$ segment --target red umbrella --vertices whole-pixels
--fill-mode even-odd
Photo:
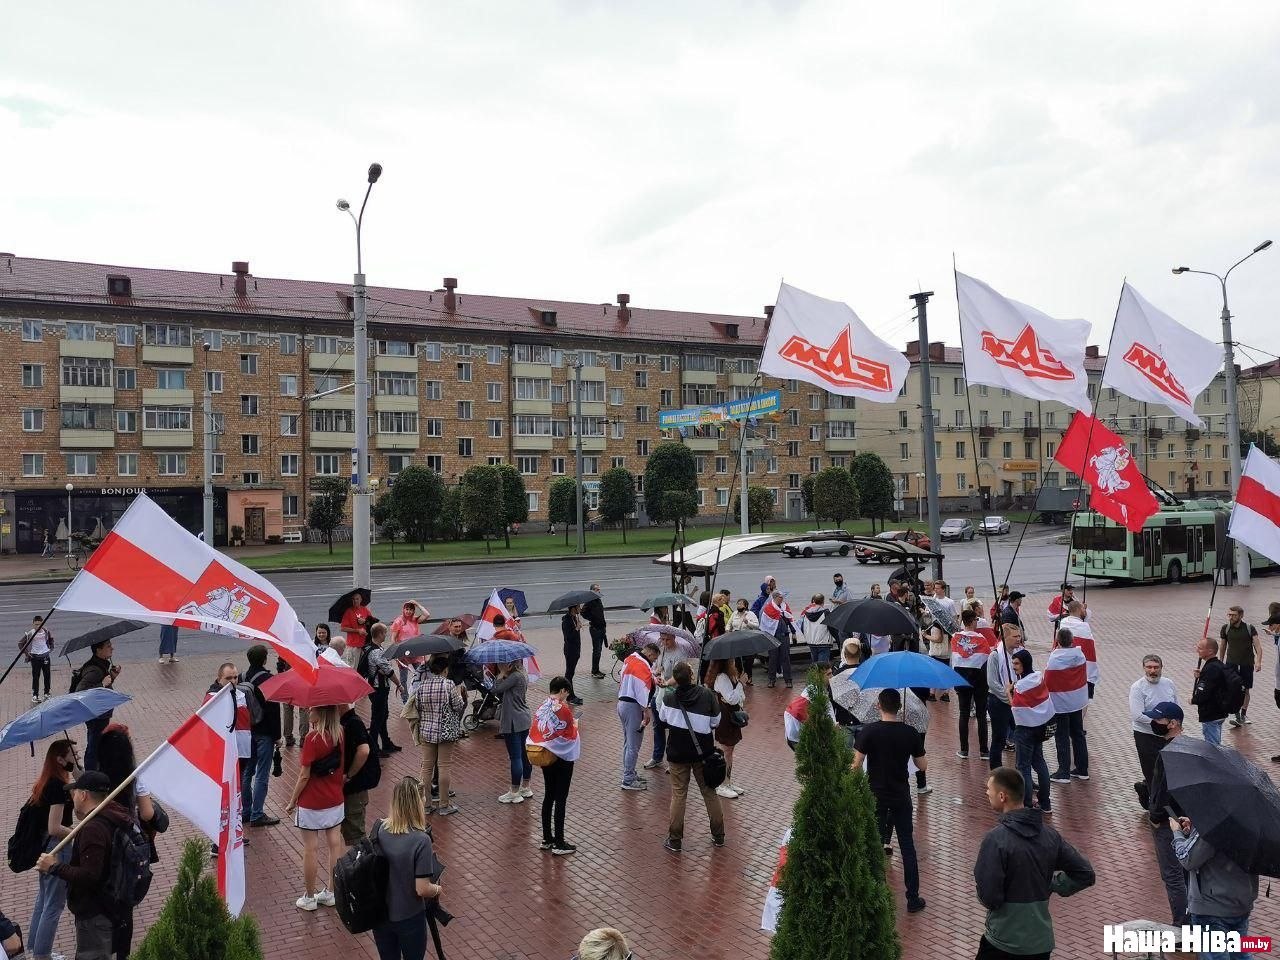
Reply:
[[[300,707],[313,707],[343,705],[355,702],[373,692],[370,684],[354,670],[345,666],[336,666],[323,659],[318,664],[317,676],[314,684],[308,684],[298,671],[288,671],[274,676],[262,682],[260,689],[265,699]]]
[[[466,629],[470,629],[478,618],[472,614],[466,613],[453,618],[445,619],[433,632],[433,634],[440,635],[445,635],[449,632],[449,627],[453,619],[458,619],[462,621]]]

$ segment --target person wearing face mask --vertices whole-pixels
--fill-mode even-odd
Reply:
[[[829,596],[829,599],[833,606],[837,606],[848,601],[850,597],[849,591],[845,584],[843,576],[840,572],[833,575],[833,587]]]
[[[1156,758],[1165,743],[1163,738],[1153,733],[1147,713],[1160,703],[1177,703],[1176,689],[1172,681],[1162,676],[1162,660],[1157,654],[1148,654],[1143,658],[1142,665],[1144,674],[1130,686],[1129,706],[1135,744],[1142,772],[1142,782],[1134,786],[1145,808]]]
[[[736,607],[728,622],[728,632],[739,630],[759,630],[759,618],[751,610],[748,601],[744,598],[739,598],[736,602]],[[756,656],[744,656],[736,660],[737,669],[744,683],[749,686],[753,685],[751,674],[756,660]]]
[[[1150,785],[1147,809],[1149,822],[1152,829],[1157,862],[1168,900],[1174,925],[1181,925],[1185,920],[1188,903],[1185,873],[1175,854],[1172,831],[1169,823],[1170,811],[1181,816],[1167,786],[1163,762],[1157,754]],[[1183,734],[1184,714],[1182,708],[1171,700],[1157,704],[1144,714],[1154,735],[1162,741],[1161,750]]]
[[[59,739],[48,746],[44,764],[35,782],[28,802],[39,811],[38,817],[47,833],[44,851],[49,852],[69,833],[72,822],[72,803],[66,787],[73,779],[76,764],[73,740]],[[48,873],[41,873],[30,924],[26,931],[27,945],[34,960],[49,960],[62,913],[66,905],[67,887],[64,881]],[[69,863],[71,848],[69,844],[57,854],[60,863]]]

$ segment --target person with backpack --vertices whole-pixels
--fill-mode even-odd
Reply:
[[[580,757],[581,745],[578,719],[568,702],[571,688],[567,677],[554,677],[549,684],[550,695],[533,714],[525,750],[531,761],[542,767],[544,778],[544,795],[541,808],[542,840],[539,849],[557,855],[573,855],[577,846],[564,840],[564,828],[567,800],[575,764]]]
[[[96,810],[96,814],[81,824],[71,844],[71,855],[65,863],[52,853],[42,854],[36,865],[40,872],[63,881],[67,884],[67,904],[75,920],[76,960],[109,960],[115,952],[113,942],[117,926],[128,921],[131,927],[133,906],[141,899],[136,888],[130,889],[128,871],[119,869],[126,855],[137,856],[137,846],[128,846],[141,835],[131,811],[116,800],[104,803],[112,788],[107,774],[95,770],[86,772],[68,786],[76,815],[83,820]],[[144,866],[148,885],[151,874],[144,858],[141,864],[129,864],[141,872]]]
[[[374,687],[370,697],[370,723],[371,743],[376,751],[381,742],[380,757],[387,757],[394,753],[400,752],[402,748],[391,741],[388,728],[390,688],[394,685],[398,693],[401,689],[401,682],[397,675],[395,664],[387,660],[382,650],[387,634],[387,626],[378,622],[371,629],[368,642],[362,651],[358,664],[358,672]]]
[[[1250,722],[1247,718],[1250,695],[1254,682],[1254,674],[1262,669],[1263,656],[1261,643],[1256,626],[1245,622],[1243,608],[1237,605],[1229,607],[1227,624],[1221,627],[1218,655],[1226,668],[1234,670],[1239,677],[1244,691],[1242,701],[1230,721],[1233,728],[1239,728]]]
[[[660,714],[669,731],[667,750],[671,787],[668,832],[663,848],[678,855],[682,850],[686,802],[691,776],[699,787],[708,814],[712,843],[716,848],[725,845],[725,828],[722,805],[715,788],[721,784],[709,782],[705,763],[712,756],[719,758],[723,775],[723,756],[716,751],[712,734],[721,721],[721,709],[716,694],[705,686],[695,685],[692,666],[683,660],[673,668],[674,687],[668,688],[660,700]]]
[[[1204,739],[1210,743],[1221,746],[1223,723],[1227,716],[1240,709],[1243,701],[1241,676],[1233,670],[1227,670],[1217,656],[1218,645],[1212,638],[1203,637],[1196,646],[1201,665],[1193,672],[1195,683],[1191,700],[1191,704],[1197,707],[1197,713]]]
[[[243,766],[241,777],[242,823],[249,827],[261,828],[278,825],[280,820],[265,813],[264,807],[270,779],[272,758],[281,741],[281,723],[280,704],[266,700],[261,693],[261,683],[273,676],[265,666],[269,651],[265,645],[258,644],[250,648],[246,655],[249,668],[238,692],[243,692],[250,717],[251,757]]]
[[[323,885],[318,885],[318,849],[322,835],[327,845],[331,864],[336,864],[343,854],[343,838],[340,830],[345,814],[343,791],[343,736],[337,706],[312,707],[309,713],[310,729],[303,741],[299,762],[299,772],[286,812],[303,833],[304,845],[303,867],[305,892],[295,901],[295,907],[313,913],[320,905],[335,906],[335,896]]]
[[[51,658],[55,645],[54,637],[44,624],[44,617],[37,615],[33,617],[32,628],[24,634],[20,642],[20,648],[32,671],[32,703],[38,703],[49,697],[51,681]],[[43,676],[44,695],[40,696],[40,680]]]
[[[375,739],[356,712],[353,704],[347,706],[339,718],[342,735],[342,756],[344,817],[341,823],[342,840],[349,846],[367,834],[366,817],[369,791],[380,782],[381,769]]]
[[[371,929],[380,960],[424,960],[427,947],[427,901],[438,901],[444,889],[437,881],[441,868],[434,854],[431,835],[426,827],[421,783],[415,778],[405,777],[393,789],[388,817],[375,823],[371,836],[387,861],[388,871],[385,893],[385,919]]]
[[[69,834],[72,823],[72,805],[66,787],[73,780],[76,763],[73,740],[59,739],[49,745],[41,771],[34,784],[29,799],[19,815],[18,824],[8,849],[10,869],[25,871],[35,866],[41,854],[48,852]],[[50,960],[54,940],[67,897],[67,887],[64,881],[47,873],[41,873],[30,923],[27,929],[27,943],[33,960]],[[71,848],[64,847],[57,855],[59,862],[68,863]]]
[[[73,671],[70,692],[80,692],[99,687],[112,688],[121,671],[121,666],[112,664],[113,646],[112,640],[105,640],[91,646],[91,657],[84,665]],[[96,770],[98,739],[111,721],[112,711],[108,711],[98,717],[86,721],[86,747],[84,757],[84,770]]]

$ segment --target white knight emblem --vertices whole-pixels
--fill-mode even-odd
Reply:
[[[1089,459],[1089,464],[1096,472],[1096,485],[1101,492],[1110,496],[1129,487],[1130,483],[1121,476],[1121,472],[1128,467],[1131,461],[1131,454],[1126,446],[1120,445],[1105,448]]]

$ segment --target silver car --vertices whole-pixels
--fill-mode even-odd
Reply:
[[[1002,516],[988,516],[983,519],[980,525],[980,531],[985,535],[996,535],[1009,533],[1011,528],[1011,524],[1009,520]]]
[[[943,542],[954,540],[959,541],[972,541],[975,536],[975,529],[973,524],[969,519],[961,518],[952,518],[945,521],[940,527],[940,537]]]
[[[848,556],[853,546],[846,540],[822,539],[837,536],[849,536],[845,530],[822,530],[808,531],[807,535],[816,539],[792,542],[782,545],[781,552],[791,558],[800,557],[811,557],[818,554]]]

